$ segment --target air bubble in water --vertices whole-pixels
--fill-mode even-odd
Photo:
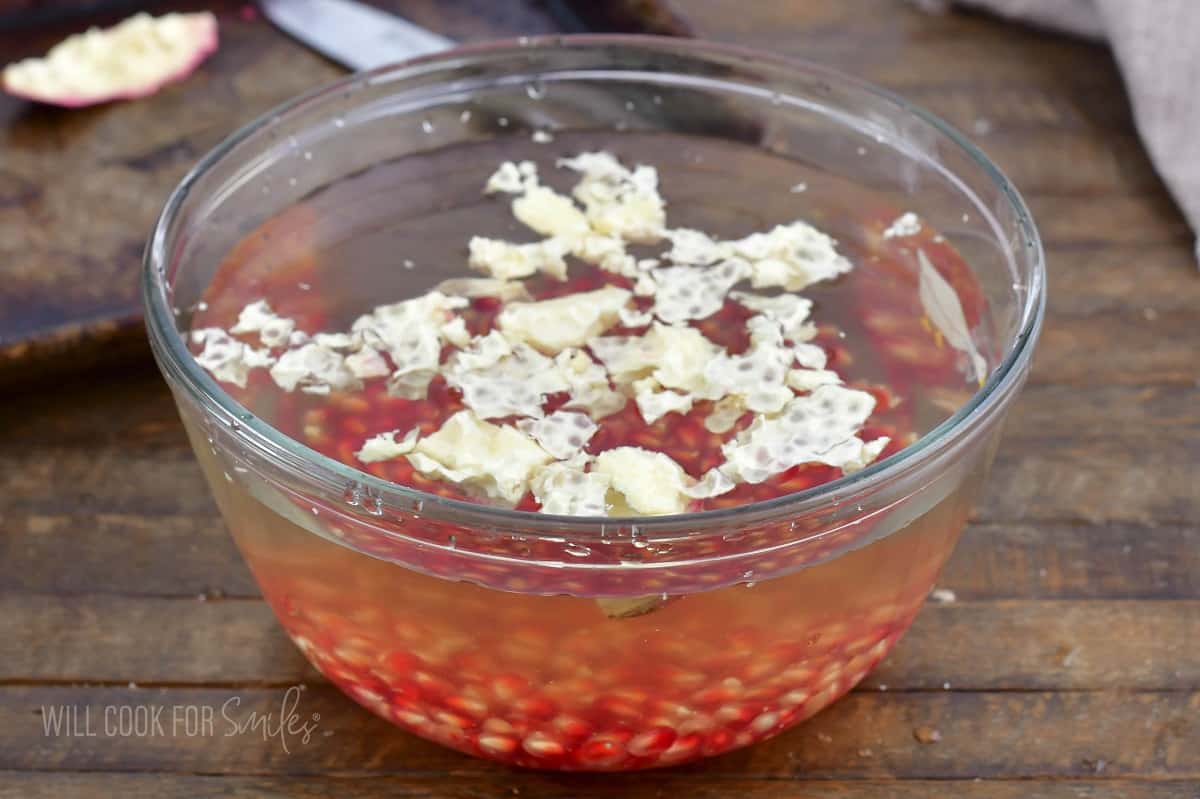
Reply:
[[[430,119],[426,118],[422,120],[421,125],[422,131],[426,134],[433,134],[435,130],[434,123]]]
[[[497,123],[499,127],[504,128],[508,127],[509,123],[509,118],[502,116],[497,119]]]
[[[310,161],[313,159],[313,153],[310,151],[306,151],[302,154],[304,159]]]
[[[529,98],[536,101],[544,97],[546,93],[546,89],[544,83],[540,80],[535,80],[526,85],[526,92]]]
[[[466,124],[470,121],[472,114],[471,109],[465,109],[459,114],[459,119],[460,123]]]
[[[627,101],[623,104],[626,111],[631,111],[635,110],[635,104],[631,101]]]
[[[344,128],[345,124],[346,124],[343,118],[340,117],[336,117],[333,119],[333,123],[336,128]]]
[[[452,549],[456,549],[457,542],[456,535],[452,534],[447,537],[447,544],[448,548]]]
[[[343,492],[343,500],[348,505],[357,507],[362,504],[363,495],[363,491],[362,487],[359,483],[352,481],[345,488]]]
[[[648,545],[645,535],[640,529],[636,527],[631,528],[630,535],[632,544],[635,548],[642,549],[647,547]]]

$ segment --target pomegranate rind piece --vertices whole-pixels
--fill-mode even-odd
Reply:
[[[187,14],[172,13],[160,17],[138,14],[109,29],[92,29],[69,37],[53,47],[43,58],[30,58],[8,65],[0,75],[0,88],[14,96],[59,107],[74,108],[145,97],[153,94],[166,85],[184,79],[218,48],[218,23],[213,13],[202,12]]]

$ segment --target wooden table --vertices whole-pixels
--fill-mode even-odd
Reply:
[[[1048,323],[1031,380],[1015,410],[986,495],[941,582],[958,601],[927,606],[910,634],[868,683],[800,729],[760,746],[671,772],[597,778],[517,772],[460,756],[401,733],[345,700],[309,668],[277,627],[216,515],[165,389],[144,352],[126,367],[53,380],[25,393],[8,389],[0,409],[0,797],[501,796],[540,797],[901,797],[1153,799],[1200,797],[1200,283],[1188,231],[1139,145],[1116,68],[1105,49],[967,15],[925,16],[898,2],[783,0],[731,4],[717,0],[678,3],[703,35],[809,57],[848,69],[930,107],[975,136],[1027,194],[1047,242],[1051,279]],[[276,738],[191,735],[74,737],[43,734],[43,707],[90,706],[95,731],[104,705],[217,707],[237,696],[243,709],[278,712],[288,686],[302,684],[301,711],[321,714],[318,733],[286,754]],[[330,69],[293,47],[293,74]]]

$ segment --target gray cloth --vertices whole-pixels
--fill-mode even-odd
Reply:
[[[1004,16],[1083,36],[1108,39],[1114,52],[1131,98],[1138,130],[1158,171],[1188,219],[1194,232],[1200,231],[1200,46],[1200,0],[957,0],[962,5],[985,10]]]

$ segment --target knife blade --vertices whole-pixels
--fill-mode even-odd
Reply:
[[[367,70],[388,64],[452,48],[456,43],[451,39],[431,32],[397,16],[353,0],[259,0],[264,15],[281,30],[338,63],[356,70]]]

